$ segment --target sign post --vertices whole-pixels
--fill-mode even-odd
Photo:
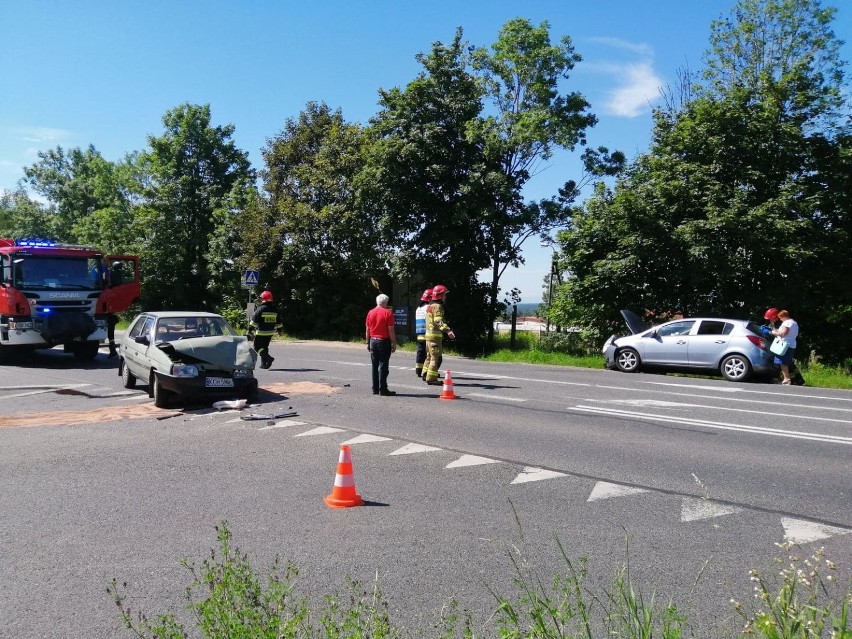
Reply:
[[[246,309],[246,319],[250,322],[254,312],[254,306],[251,301],[253,289],[259,284],[259,271],[250,269],[246,269],[242,282],[242,287],[248,289],[248,297]]]

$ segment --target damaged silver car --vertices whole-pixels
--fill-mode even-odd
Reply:
[[[628,309],[620,311],[632,335],[622,337],[612,336],[607,340],[602,349],[606,362],[606,367],[628,373],[637,372],[642,369],[680,371],[707,374],[719,373],[729,381],[744,381],[753,376],[771,377],[776,374],[768,342],[761,334],[759,326],[747,320],[720,318],[683,318],[651,326]]]
[[[203,312],[169,311],[142,313],[134,319],[119,345],[119,372],[125,388],[134,388],[137,380],[148,385],[148,391],[157,407],[168,407],[176,397],[224,399],[229,397],[250,398],[257,394],[258,384],[254,374],[258,355],[246,337],[241,335],[220,315]]]

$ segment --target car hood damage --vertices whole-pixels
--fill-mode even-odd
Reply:
[[[195,363],[202,363],[219,369],[230,370],[237,368],[255,369],[258,354],[244,336],[230,336],[213,338],[202,337],[157,344],[157,348],[164,352],[173,362],[190,364]]]

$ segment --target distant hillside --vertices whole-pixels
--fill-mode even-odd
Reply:
[[[536,315],[541,303],[521,303],[517,305],[518,309],[518,315]],[[511,309],[508,309],[508,312],[511,312]]]

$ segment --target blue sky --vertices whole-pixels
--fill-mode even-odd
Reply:
[[[121,0],[1,0],[0,5],[0,82],[0,189],[12,189],[41,149],[95,146],[108,160],[119,160],[128,152],[145,149],[148,135],[162,134],[161,117],[167,110],[185,102],[211,105],[214,124],[235,124],[235,144],[248,153],[255,168],[262,168],[260,149],[310,101],[322,101],[341,110],[346,120],[365,123],[377,110],[378,89],[406,85],[421,70],[413,56],[429,50],[434,41],[450,42],[458,26],[473,45],[491,45],[505,21],[518,16],[550,23],[552,39],[568,35],[583,58],[564,87],[585,94],[600,122],[588,132],[589,144],[623,150],[631,158],[647,148],[651,131],[650,108],[659,101],[658,86],[676,83],[679,67],[701,70],[711,21],[734,7],[735,0],[464,0],[417,2],[378,0],[275,1]],[[550,252],[532,239],[525,244],[526,266],[505,274],[502,289],[521,288],[524,302],[540,301],[542,281],[549,268]],[[578,177],[577,154],[562,153],[530,182],[526,195],[532,199],[553,195],[564,181]],[[852,2],[836,0],[839,10],[834,29],[839,38],[852,42]],[[842,58],[852,61],[852,47],[845,45]]]

